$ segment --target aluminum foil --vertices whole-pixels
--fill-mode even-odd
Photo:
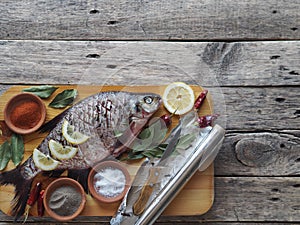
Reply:
[[[195,135],[194,139],[186,149],[176,149],[174,153],[166,161],[165,166],[161,168],[158,180],[153,192],[147,204],[145,211],[140,215],[134,215],[132,208],[139,195],[141,190],[147,179],[150,167],[155,166],[157,162],[152,162],[147,158],[139,170],[133,183],[127,194],[123,200],[115,216],[111,220],[111,225],[130,225],[134,224],[139,225],[146,224],[148,225],[154,223],[155,221],[163,211],[179,192],[198,169],[204,170],[214,159],[217,154],[224,137],[225,131],[221,126],[217,125],[213,127],[201,128],[194,123],[197,121],[197,114],[192,112],[183,117],[181,124],[181,133],[180,137],[184,137],[187,135]],[[172,133],[176,132],[176,127],[175,129]]]

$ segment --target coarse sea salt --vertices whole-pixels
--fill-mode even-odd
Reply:
[[[112,198],[117,196],[123,192],[125,188],[126,182],[126,178],[124,174],[120,169],[111,167],[106,167],[97,172],[94,177],[94,186],[96,191],[103,196],[108,198]]]

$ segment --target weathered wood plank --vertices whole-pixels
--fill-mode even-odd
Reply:
[[[173,223],[180,224],[190,224],[212,222],[235,222],[259,222],[264,223],[273,222],[277,223],[292,222],[300,222],[299,204],[300,200],[299,190],[300,186],[300,177],[215,177],[215,201],[210,211],[205,214],[200,216],[170,217],[160,217],[156,224],[169,224]],[[108,217],[101,218],[97,217],[80,217],[75,219],[73,223],[88,223],[107,224],[110,218]],[[29,217],[28,222],[36,224],[41,223],[49,224],[56,222],[48,218],[35,218]],[[0,215],[0,220],[8,223],[12,222],[12,218],[4,215]]]
[[[41,0],[25,1],[4,0],[0,2],[0,18],[1,24],[0,39],[70,39],[125,40],[133,39],[147,40],[151,39],[160,40],[217,40],[224,39],[228,40],[245,39],[299,39],[300,35],[299,18],[299,4],[297,0],[291,0],[287,2],[283,0],[268,0],[264,1],[250,0],[237,1],[228,0],[222,1],[218,0],[206,1],[185,0],[187,1],[175,0],[161,1],[157,0],[151,1],[143,0],[139,1],[121,0],[114,3],[108,0],[104,1],[85,0],[79,1],[62,1],[58,0],[46,1]]]
[[[218,176],[284,176],[300,176],[300,136],[294,136],[293,134],[272,132],[261,132],[259,133],[228,133],[217,157],[215,161],[215,175]]]
[[[259,88],[260,87],[246,88],[239,87],[235,88],[221,88],[224,95],[226,107],[226,115],[227,121],[226,128],[230,130],[253,131],[259,131],[263,130],[272,131],[273,129],[280,130],[299,130],[300,120],[299,121],[300,111],[300,96],[299,87],[283,87],[271,88],[273,87],[265,88],[267,87]]]
[[[65,84],[74,83],[101,84],[108,82],[112,84],[128,84],[132,83],[149,84],[156,84],[160,82],[169,82],[176,79],[197,82],[203,85],[214,85],[218,81],[221,86],[281,86],[286,85],[291,86],[300,85],[300,41],[275,42],[241,42],[229,43],[215,42],[211,43],[199,42],[117,42],[72,41],[0,41],[0,83],[48,83]],[[216,77],[217,81],[211,79]]]

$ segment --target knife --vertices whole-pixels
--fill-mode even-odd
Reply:
[[[160,174],[160,170],[164,167],[165,161],[173,152],[176,147],[178,141],[180,136],[181,131],[181,127],[180,122],[179,123],[175,129],[176,129],[174,135],[167,146],[166,150],[165,151],[161,158],[156,165],[150,168],[149,173],[148,179],[143,187],[137,200],[134,204],[133,207],[133,213],[136,215],[141,215],[144,211],[146,207],[148,201],[154,189],[154,186],[157,182],[158,178]]]

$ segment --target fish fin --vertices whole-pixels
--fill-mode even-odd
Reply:
[[[90,168],[86,169],[76,169],[68,170],[68,177],[78,181],[83,187],[86,193],[88,193],[88,175],[90,171]]]
[[[10,184],[15,186],[15,195],[12,202],[12,206],[11,213],[15,218],[15,222],[24,214],[31,187],[31,186],[33,179],[27,179],[29,180],[24,179],[20,172],[20,167],[18,167],[14,169],[13,170],[4,172],[0,174],[0,185],[8,185]]]
[[[41,126],[38,130],[40,133],[44,133],[52,130],[62,119],[66,114],[67,113],[69,109],[66,110],[56,116],[52,119]]]

